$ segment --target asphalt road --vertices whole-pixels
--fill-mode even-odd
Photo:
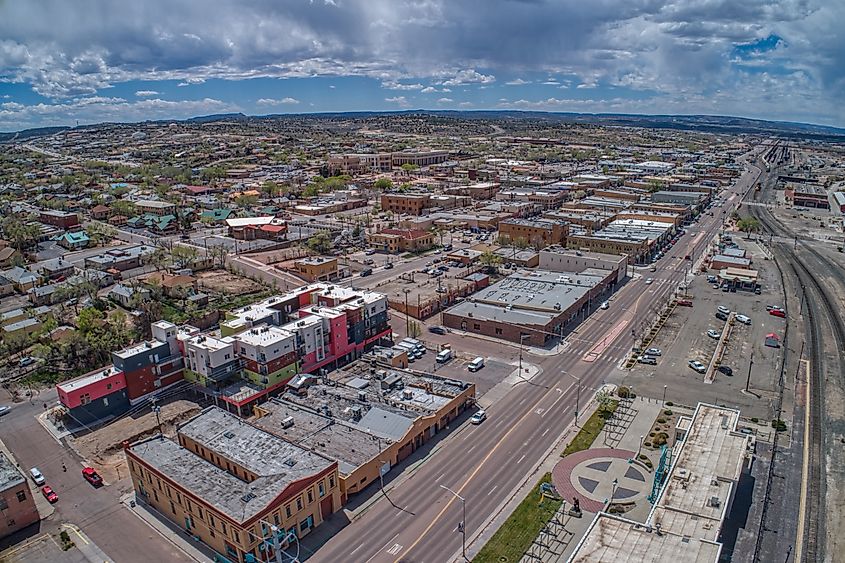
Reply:
[[[619,359],[634,345],[630,330],[646,314],[669,300],[688,266],[684,255],[700,256],[723,223],[722,209],[728,215],[740,199],[737,195],[723,207],[714,209],[714,216],[704,215],[657,265],[657,271],[645,276],[672,282],[647,286],[641,279],[630,281],[615,294],[612,300],[613,317],[595,314],[577,330],[578,340],[601,346],[597,357],[592,363],[566,349],[559,355],[534,357],[530,360],[543,369],[530,383],[517,385],[506,397],[488,409],[488,420],[479,426],[460,429],[410,477],[390,492],[390,502],[380,501],[320,548],[313,557],[313,561],[406,562],[448,562],[461,555],[461,534],[455,531],[461,516],[461,502],[441,486],[450,488],[466,500],[466,538],[471,539],[547,453],[574,418],[577,377],[585,390],[597,388],[616,370]],[[732,189],[732,193],[741,193],[754,183],[757,172],[743,176]]]
[[[119,497],[130,489],[131,485],[125,477],[122,481],[95,489],[81,476],[82,462],[72,452],[59,444],[40,424],[35,416],[43,410],[43,403],[56,403],[56,391],[52,389],[43,391],[30,402],[26,401],[14,405],[10,413],[0,419],[0,436],[9,449],[13,452],[24,470],[37,466],[45,476],[48,484],[59,494],[59,500],[55,505],[56,512],[42,523],[42,532],[58,533],[61,523],[74,523],[114,561],[143,563],[151,561],[185,561],[185,555],[119,503]],[[8,404],[8,398],[4,395],[1,402]],[[63,462],[68,472],[61,471]]]

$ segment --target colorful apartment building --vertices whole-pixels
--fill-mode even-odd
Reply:
[[[181,381],[184,375],[184,364],[182,355],[177,342],[177,326],[166,321],[159,321],[152,324],[152,339],[112,353],[112,360],[114,367],[125,374],[127,394],[131,404],[135,404],[164,389]]]
[[[89,373],[75,379],[61,383],[57,385],[58,397],[73,425],[90,425],[96,422],[105,421],[120,415],[130,407],[125,374],[113,366],[109,366]]]

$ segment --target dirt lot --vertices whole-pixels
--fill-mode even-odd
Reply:
[[[199,287],[215,293],[234,296],[258,292],[264,288],[261,285],[247,278],[236,275],[225,270],[217,269],[197,273]]]
[[[707,283],[706,274],[696,275],[690,287],[694,307],[677,307],[650,346],[663,350],[656,366],[637,364],[625,379],[625,384],[630,384],[641,394],[653,397],[661,397],[666,384],[666,398],[679,404],[693,405],[701,401],[740,408],[744,416],[770,420],[772,416],[782,355],[781,350],[764,346],[764,336],[772,331],[782,337],[785,324],[784,320],[767,314],[766,304],[782,305],[783,297],[779,275],[774,264],[765,259],[754,243],[739,241],[754,257],[753,267],[758,269],[763,290],[761,296],[748,291],[722,292]],[[716,350],[717,340],[706,336],[707,329],[725,330],[725,322],[714,317],[719,304],[751,318],[753,323],[749,326],[736,322],[733,327],[721,364],[732,368],[733,376],[717,372],[713,383],[706,383],[703,376],[688,367],[688,360],[697,359],[707,366]],[[744,391],[753,354],[749,395]],[[785,398],[790,405],[791,395],[789,391]],[[788,380],[786,389],[792,389]]]
[[[311,253],[301,247],[292,247],[290,248],[275,250],[264,252],[250,253],[248,257],[268,265],[304,257]]]
[[[152,411],[135,417],[128,416],[78,438],[68,438],[69,445],[82,457],[95,465],[107,481],[116,479],[116,466],[122,463],[125,471],[125,459],[121,449],[123,441],[133,442],[157,433],[156,415]],[[197,404],[187,400],[178,400],[161,405],[160,417],[165,435],[173,435],[174,425],[198,413],[200,410]],[[121,473],[121,477],[125,477],[126,473]]]

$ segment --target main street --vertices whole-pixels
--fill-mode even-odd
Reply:
[[[647,286],[641,277],[631,280],[616,293],[606,314],[595,315],[580,325],[577,339],[595,344],[597,357],[570,353],[566,346],[559,355],[530,357],[543,370],[529,382],[515,385],[506,397],[488,409],[488,420],[479,426],[460,429],[451,437],[409,477],[390,491],[390,502],[382,499],[321,547],[313,557],[315,561],[381,562],[385,561],[442,562],[460,558],[462,534],[455,532],[462,515],[461,502],[442,487],[447,487],[466,499],[466,536],[470,541],[555,445],[569,424],[573,423],[577,391],[576,378],[580,379],[584,401],[604,382],[616,376],[619,360],[635,343],[631,330],[670,299],[685,276],[689,263],[684,256],[700,257],[740,200],[740,195],[753,185],[760,173],[756,168],[743,175],[725,196],[727,201],[710,216],[704,215],[657,265],[653,284]]]

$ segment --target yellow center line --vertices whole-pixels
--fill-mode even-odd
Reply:
[[[557,388],[553,387],[536,402],[511,428],[496,444],[456,491],[459,495],[463,491],[483,466],[509,436],[527,417],[535,413],[536,408],[547,398],[555,392]],[[428,533],[456,500],[455,496],[450,495],[450,498],[442,509],[414,542],[408,547],[402,551],[396,559],[394,563],[399,563],[405,555],[413,549]],[[572,389],[571,385],[567,390]]]

